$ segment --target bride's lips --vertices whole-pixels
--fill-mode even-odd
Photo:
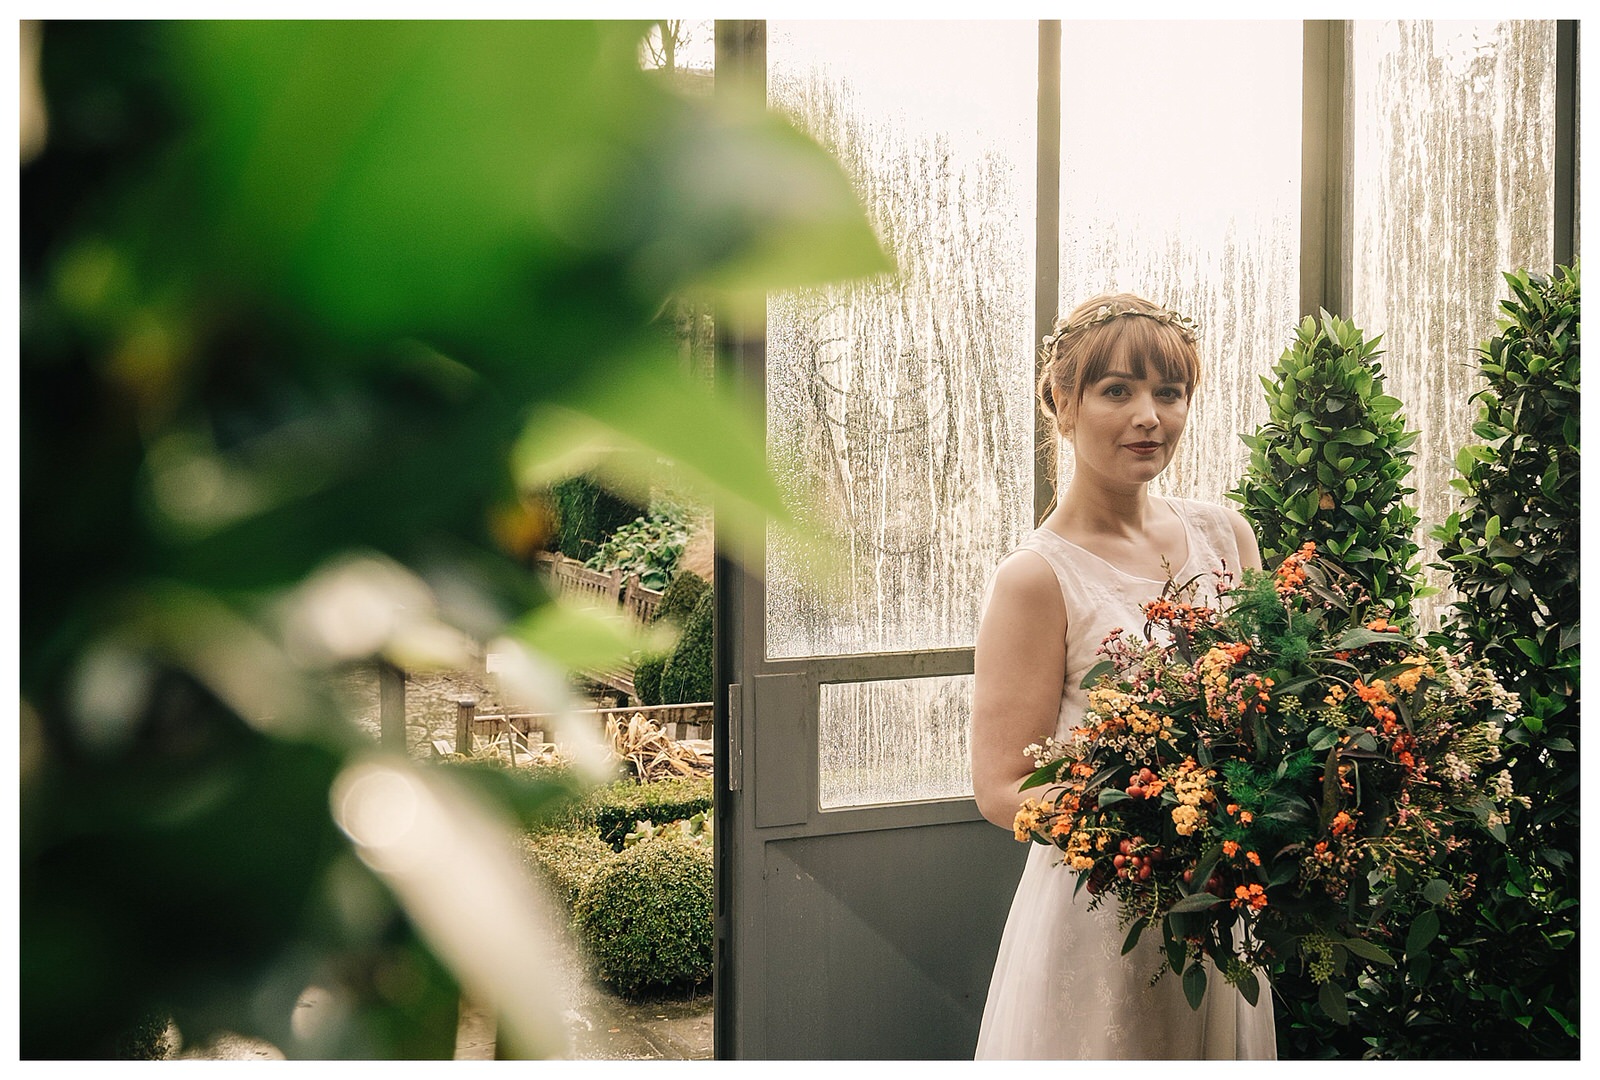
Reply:
[[[1134,443],[1124,444],[1126,448],[1133,452],[1142,456],[1150,456],[1159,450],[1162,444],[1158,442],[1136,442]]]

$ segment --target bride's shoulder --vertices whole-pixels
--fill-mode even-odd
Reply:
[[[992,606],[997,605],[1003,609],[1053,610],[1062,604],[1057,572],[1053,564],[1038,549],[1025,545],[1014,550],[1001,560],[994,571],[990,588]]]

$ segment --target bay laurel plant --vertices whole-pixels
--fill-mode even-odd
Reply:
[[[1251,450],[1250,462],[1237,487],[1228,493],[1255,530],[1265,565],[1274,565],[1309,541],[1340,564],[1369,591],[1371,598],[1391,605],[1397,624],[1406,622],[1421,581],[1416,538],[1417,514],[1402,500],[1414,490],[1406,485],[1417,432],[1406,429],[1401,400],[1384,393],[1384,377],[1378,362],[1380,337],[1369,338],[1354,324],[1322,311],[1319,319],[1305,317],[1269,374],[1260,377],[1270,415],[1266,423],[1241,438]]]
[[[1520,270],[1503,275],[1510,295],[1502,301],[1498,331],[1481,348],[1476,434],[1483,442],[1463,448],[1457,458],[1459,507],[1435,532],[1455,596],[1437,636],[1452,647],[1464,646],[1491,664],[1523,699],[1521,723],[1507,732],[1508,769],[1517,791],[1532,797],[1532,807],[1513,814],[1506,848],[1483,853],[1474,868],[1482,885],[1477,904],[1446,920],[1440,934],[1448,943],[1429,979],[1417,980],[1423,1007],[1445,1024],[1430,1050],[1466,1036],[1483,1056],[1572,1059],[1578,1052],[1578,897],[1580,561],[1579,536],[1580,270],[1576,264],[1545,275]]]

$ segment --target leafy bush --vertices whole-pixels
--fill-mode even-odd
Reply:
[[[551,498],[556,519],[555,550],[569,558],[587,560],[594,556],[608,537],[639,515],[641,508],[604,488],[589,477],[577,476],[557,482],[551,489]]]
[[[657,781],[643,784],[630,780],[621,780],[593,791],[573,814],[571,824],[575,827],[589,826],[595,829],[602,840],[613,850],[621,850],[628,833],[639,820],[666,821],[691,817],[698,813],[711,811],[714,787],[710,778],[696,777]]]
[[[656,620],[681,626],[685,624],[701,595],[709,586],[709,582],[693,571],[682,570],[675,574],[665,589],[655,616]]]
[[[713,864],[709,849],[676,839],[656,839],[628,847],[598,867],[579,892],[574,908],[574,926],[598,978],[622,993],[632,996],[698,986],[711,978],[713,967]]]
[[[687,620],[677,646],[661,674],[660,695],[663,703],[686,703],[711,701],[713,692],[714,619],[714,589],[708,587],[700,595]]]
[[[1505,275],[1513,297],[1503,302],[1500,332],[1481,349],[1482,388],[1476,434],[1487,443],[1466,447],[1457,456],[1462,506],[1434,531],[1457,598],[1432,642],[1469,649],[1489,662],[1524,703],[1523,717],[1506,732],[1504,763],[1515,793],[1531,798],[1530,808],[1513,808],[1505,846],[1481,847],[1461,871],[1477,875],[1478,890],[1469,902],[1425,920],[1420,912],[1396,910],[1393,925],[1409,928],[1407,948],[1397,967],[1373,972],[1350,998],[1350,1027],[1338,1029],[1301,1007],[1293,979],[1284,979],[1279,1028],[1279,1056],[1566,1059],[1578,1057],[1578,774],[1579,282],[1576,266],[1548,278],[1519,273]]]
[[[633,676],[634,694],[643,705],[657,705],[662,703],[661,694],[661,676],[670,654],[649,652],[644,654],[635,665]]]
[[[658,591],[665,589],[671,579],[688,540],[688,528],[681,519],[666,513],[654,513],[648,516],[640,516],[616,529],[589,557],[584,564],[589,569],[604,571],[620,569],[627,575],[638,574],[641,586]]]
[[[1417,433],[1406,431],[1399,400],[1383,393],[1384,379],[1377,362],[1379,337],[1365,341],[1361,329],[1324,311],[1320,322],[1307,316],[1268,376],[1261,377],[1269,409],[1269,422],[1241,438],[1251,450],[1251,461],[1237,488],[1229,494],[1256,531],[1264,563],[1272,566],[1309,540],[1344,566],[1377,599],[1394,605],[1397,623],[1406,617],[1421,580],[1414,536],[1418,515],[1401,500],[1414,489],[1404,486]]]
[[[527,863],[549,882],[564,905],[571,910],[583,886],[597,870],[616,854],[591,828],[567,831],[544,831],[526,835],[522,842],[524,857]]]
[[[655,839],[678,839],[710,850],[714,833],[714,823],[709,811],[701,811],[689,818],[673,820],[659,825],[648,819],[636,822],[634,828],[624,837],[624,849]]]

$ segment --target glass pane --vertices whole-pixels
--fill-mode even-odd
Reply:
[[[822,809],[970,796],[972,792],[968,756],[972,675],[822,685],[819,724],[819,799]]]
[[[1481,387],[1475,349],[1494,333],[1499,301],[1507,295],[1501,272],[1526,267],[1548,272],[1553,263],[1555,22],[1360,22],[1353,25],[1354,321],[1370,334],[1382,333],[1387,391],[1404,401],[1411,426],[1420,430],[1412,477],[1425,563],[1436,558],[1437,544],[1425,534],[1455,508],[1453,457],[1460,446],[1477,441],[1470,429],[1477,412],[1469,397]],[[1418,613],[1430,627],[1451,598],[1444,594],[1418,602]],[[1444,588],[1449,577],[1430,571],[1431,583]]]
[[[1202,380],[1178,455],[1153,488],[1167,494],[1220,502],[1242,474],[1250,456],[1238,436],[1267,419],[1258,379],[1280,355],[1298,319],[1303,26],[1298,22],[1064,22],[1062,28],[1061,312],[1102,291],[1128,291],[1148,297],[1200,321]],[[1071,477],[1071,448],[1065,448],[1059,466],[1060,487]]]
[[[986,575],[1031,525],[1033,416],[1031,395],[1035,185],[1037,34],[1035,24],[937,22],[769,22],[769,98],[842,160],[899,272],[881,279],[770,297],[768,321],[768,439],[774,467],[789,493],[809,500],[811,520],[825,542],[802,551],[775,533],[769,541],[766,574],[766,654],[772,658],[971,646]]]

